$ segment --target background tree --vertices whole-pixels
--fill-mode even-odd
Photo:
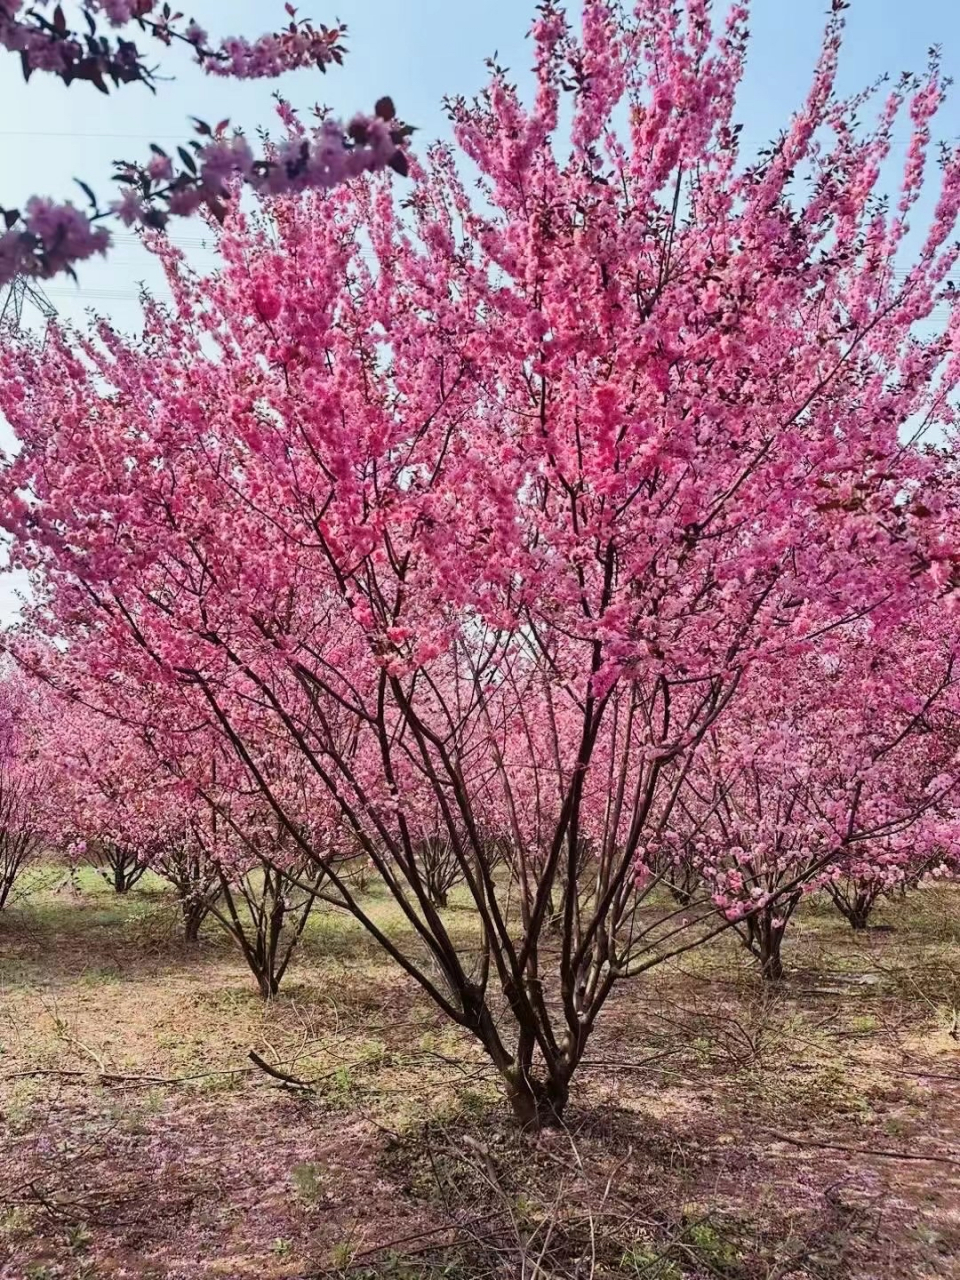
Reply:
[[[898,841],[893,845],[877,849],[855,850],[834,869],[824,886],[833,904],[855,931],[866,929],[876,906],[884,898],[901,897],[918,887],[929,875],[955,875],[955,860],[952,847],[955,822],[941,824],[950,833],[947,837],[950,843],[947,849],[926,841],[916,844],[906,841]]]
[[[231,937],[254,976],[261,996],[266,1000],[276,996],[315,903],[324,873],[312,862],[285,862],[282,836],[279,843],[266,849],[264,860],[238,868],[217,862],[220,893],[210,901],[208,910]]]
[[[118,894],[126,893],[138,883],[146,872],[148,864],[144,855],[139,851],[108,839],[76,841],[71,847],[71,852],[76,856],[82,858],[95,868],[101,877]]]
[[[878,643],[871,617],[834,632],[819,649],[770,671],[754,667],[735,709],[713,729],[686,778],[679,806],[685,818],[681,854],[711,889],[717,907],[732,920],[769,980],[783,977],[782,944],[788,924],[805,894],[821,887],[839,897],[861,927],[876,895],[937,858],[954,827],[960,719],[954,621],[938,608],[925,607]]]
[[[200,930],[220,892],[220,880],[216,865],[206,852],[189,827],[185,825],[179,839],[173,834],[151,861],[151,868],[176,890],[184,931],[184,940],[194,946],[199,942]]]
[[[89,863],[117,893],[126,893],[143,878],[153,852],[163,844],[164,816],[154,805],[153,781],[157,766],[147,759],[130,733],[79,703],[61,697],[51,700],[51,715],[42,735],[42,752],[50,775],[57,778],[60,801],[57,817],[58,843],[72,858]],[[36,672],[35,662],[28,668]]]
[[[45,711],[39,691],[30,687],[19,672],[7,663],[0,670],[0,910],[6,905],[17,880],[44,849],[49,839],[49,812],[56,803],[51,793],[51,780],[45,769],[38,747],[38,731]]]

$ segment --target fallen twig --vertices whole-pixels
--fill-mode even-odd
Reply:
[[[248,1055],[249,1059],[262,1071],[281,1082],[287,1087],[310,1093],[315,1093],[314,1086],[270,1065],[251,1048]]]
[[[404,1249],[404,1258],[411,1258],[431,1251],[463,1247],[463,1241],[456,1238],[457,1233],[487,1223],[495,1215],[492,1211],[465,1224],[451,1222],[397,1238],[357,1253],[347,1268],[327,1269],[311,1274],[310,1280],[332,1274],[361,1268],[379,1255],[395,1251],[401,1246],[416,1245],[420,1247]],[[434,1237],[444,1233],[451,1233],[455,1239],[424,1244],[421,1242],[430,1241]]]
[[[932,1162],[960,1167],[960,1159],[943,1155],[928,1155],[912,1152],[899,1152],[888,1149],[857,1147],[831,1142],[798,1137],[773,1130],[761,1131],[776,1140],[797,1146],[808,1146],[839,1151],[850,1154],[881,1157],[891,1159]]]
[[[218,1069],[177,1077],[169,1077],[149,1075],[126,1075],[114,1072],[102,1071],[87,1071],[53,1068],[34,1068],[3,1074],[1,1081],[40,1077],[51,1077],[84,1080],[92,1080],[105,1085],[153,1086],[160,1085],[174,1086],[214,1076],[250,1074],[253,1069],[249,1067],[227,1069]]]

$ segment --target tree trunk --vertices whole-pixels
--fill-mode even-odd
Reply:
[[[123,862],[117,862],[114,867],[114,889],[116,893],[122,894],[127,892],[128,886],[125,875],[125,867]]]
[[[279,981],[272,972],[265,970],[259,970],[256,975],[259,993],[264,1000],[270,1000],[278,994],[279,990]]]
[[[569,1082],[565,1076],[549,1076],[545,1081],[523,1074],[519,1067],[513,1066],[505,1072],[507,1096],[516,1119],[524,1131],[538,1131],[545,1128],[554,1128],[561,1125],[563,1113],[569,1098]]]
[[[781,981],[784,976],[781,949],[784,930],[783,926],[775,926],[768,916],[764,916],[760,922],[759,935],[759,955],[761,967],[761,974],[764,981]]]
[[[433,906],[439,909],[447,908],[448,903],[448,895],[446,889],[440,885],[428,883],[427,887],[429,900]]]
[[[746,919],[747,934],[744,943],[759,960],[761,975],[764,981],[780,981],[785,976],[781,953],[782,941],[785,930],[785,923],[775,924],[772,916],[764,909]]]
[[[554,933],[559,932],[563,923],[561,910],[556,906],[556,898],[553,886],[551,886],[548,901],[545,920],[545,926],[549,933]]]
[[[784,969],[781,954],[779,937],[762,950],[760,959],[761,963],[761,974],[764,981],[781,981],[784,976]]]
[[[878,895],[865,891],[860,891],[849,895],[829,886],[829,891],[834,904],[855,931],[865,930],[868,926],[869,918],[876,903]]]
[[[876,896],[866,892],[862,892],[857,894],[849,904],[845,913],[852,928],[856,931],[861,931],[867,929],[869,918],[876,901]]]
[[[207,914],[207,909],[205,904],[187,901],[182,901],[182,916],[184,927],[184,938],[187,943],[194,946],[199,944],[200,927]]]

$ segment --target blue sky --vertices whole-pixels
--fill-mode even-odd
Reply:
[[[484,58],[495,53],[522,83],[529,78],[530,47],[525,35],[535,8],[531,0],[300,0],[300,13],[317,21],[342,19],[349,28],[346,64],[324,76],[310,70],[291,74],[279,82],[232,83],[205,76],[185,52],[173,51],[163,59],[163,71],[175,78],[159,84],[156,96],[137,84],[107,98],[85,83],[68,89],[50,77],[38,76],[24,86],[15,59],[5,56],[0,87],[0,205],[11,207],[35,192],[63,197],[74,193],[73,177],[84,178],[106,200],[112,159],[146,157],[150,141],[172,146],[190,136],[189,115],[216,121],[225,116],[249,131],[274,123],[272,92],[278,86],[295,105],[305,109],[320,100],[342,113],[371,108],[377,96],[390,92],[402,116],[421,130],[415,142],[447,134],[441,103],[445,94],[473,94],[485,81]],[[738,111],[747,147],[758,147],[776,134],[806,93],[825,17],[827,0],[753,0],[751,57]],[[942,44],[944,69],[960,81],[960,3],[956,0],[852,0],[841,68],[841,89],[849,92],[873,81],[882,71],[923,70],[930,45]],[[120,329],[137,326],[137,283],[159,284],[157,270],[131,234],[124,234],[108,260],[82,265],[78,287],[64,277],[48,284],[47,293],[64,316],[78,321],[89,306],[111,317]],[[282,0],[194,0],[188,10],[212,35],[259,34],[284,21]],[[179,223],[173,233],[200,265],[213,264],[201,223]],[[950,137],[960,137],[960,87],[938,126]],[[10,581],[0,580],[0,620],[11,613]]]
[[[6,57],[0,88],[0,205],[13,206],[33,192],[62,196],[76,191],[71,179],[84,177],[105,199],[112,159],[144,157],[152,140],[171,145],[190,136],[190,114],[214,120],[227,116],[248,130],[273,121],[272,82],[236,84],[204,76],[183,50],[164,58],[164,69],[176,78],[159,86],[156,97],[137,84],[108,99],[82,83],[69,89],[42,75],[24,86],[13,58]],[[299,107],[323,100],[339,111],[367,108],[384,92],[392,93],[403,116],[422,130],[418,141],[446,132],[441,103],[444,94],[474,92],[484,81],[483,59],[494,52],[522,80],[531,57],[525,35],[535,4],[529,0],[301,0],[301,12],[318,20],[332,20],[335,12],[350,28],[346,64],[324,76],[312,71],[293,73],[280,82],[284,93]],[[753,0],[751,59],[740,111],[746,142],[761,144],[776,133],[805,93],[824,18],[827,0]],[[960,73],[960,5],[954,0],[853,0],[842,67],[843,87],[858,88],[884,70],[922,69],[930,44],[942,43],[946,70]],[[79,288],[64,279],[52,282],[47,292],[62,313],[78,319],[86,305],[109,313],[122,328],[137,323],[136,283],[157,279],[152,263],[128,234],[108,262],[83,266]],[[281,0],[195,0],[189,11],[213,34],[254,34],[276,27],[284,18]],[[209,258],[199,250],[204,227],[183,223],[174,236],[193,245],[201,262]],[[960,134],[960,112],[954,107],[944,125]]]

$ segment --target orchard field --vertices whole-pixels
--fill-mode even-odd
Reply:
[[[185,947],[172,894],[152,875],[121,896],[89,869],[70,887],[60,867],[43,866],[4,915],[0,1041],[0,1274],[10,1278],[217,1277],[625,1277],[664,1280],[899,1280],[955,1276],[960,1248],[960,890],[934,884],[877,913],[876,927],[855,933],[826,900],[806,900],[785,949],[787,978],[771,986],[738,940],[727,935],[620,990],[584,1061],[562,1128],[524,1136],[505,1113],[495,1075],[468,1037],[450,1028],[348,916],[320,908],[311,916],[280,995],[265,1003],[226,937],[205,926],[198,948]],[[456,889],[444,913],[465,948],[476,933],[476,916]],[[377,919],[403,931],[388,900],[373,880],[365,890]],[[251,1062],[249,1050],[309,1088],[278,1081]]]
[[[781,123],[770,120],[796,41],[769,26],[752,80],[753,16],[742,0],[543,0],[530,6],[519,71],[490,58],[469,86],[446,82],[426,129],[398,114],[427,66],[444,75],[486,3],[436,24],[429,0],[383,6],[380,61],[373,110],[339,119],[310,98],[275,95],[268,122],[221,118],[241,86],[208,89],[188,145],[113,164],[117,199],[30,197],[0,211],[0,567],[16,574],[0,615],[0,1279],[5,1280],[403,1280],[944,1280],[960,1277],[960,153],[945,34],[958,19],[947,0],[861,0],[874,20],[848,28],[848,0],[831,0]],[[61,136],[64,94],[164,87],[150,56],[190,58],[213,85],[340,69],[347,32],[287,9],[279,31],[222,38],[158,0],[0,0],[0,60],[56,107],[50,138]],[[154,272],[133,316],[56,313],[36,282],[112,264],[117,221]],[[936,20],[915,69],[890,79],[847,59],[887,29],[881,9],[913,43],[921,9]],[[411,29],[392,47],[397,8]],[[193,242],[167,235],[190,218]]]

